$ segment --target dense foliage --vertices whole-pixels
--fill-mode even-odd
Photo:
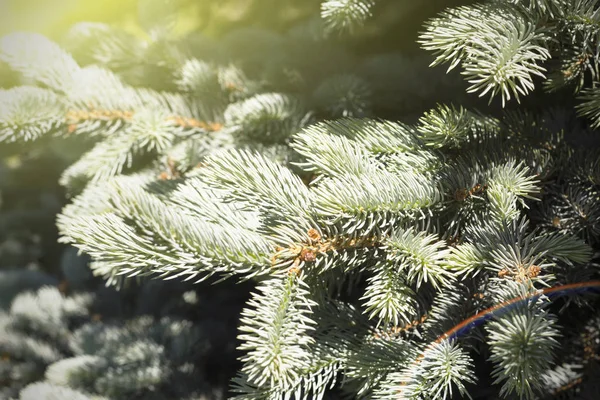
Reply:
[[[395,398],[594,398],[597,394],[600,317],[593,291],[597,290],[600,243],[600,158],[598,80],[600,4],[592,0],[497,0],[449,8],[425,23],[418,42],[429,55],[355,53],[347,37],[359,37],[381,3],[373,0],[326,0],[321,6],[321,19],[311,19],[283,34],[246,27],[214,39],[195,34],[177,38],[171,35],[169,17],[147,24],[148,39],[95,22],[75,25],[62,46],[38,34],[15,32],[0,39],[0,60],[17,73],[20,84],[0,89],[0,140],[8,151],[24,144],[58,154],[67,148],[73,161],[58,180],[71,198],[56,218],[61,243],[78,248],[92,259],[88,264],[65,258],[63,287],[30,269],[29,278],[12,269],[3,277],[38,290],[17,295],[0,319],[1,380],[8,383],[7,395],[22,398],[211,398],[229,396],[240,399]],[[237,294],[224,327],[238,324],[237,352],[216,340],[205,312],[215,306],[197,299],[209,288]],[[107,300],[118,304],[120,293],[131,293],[123,312],[112,319],[94,309]],[[206,359],[228,360],[235,355],[240,365],[223,364],[221,372],[208,376]],[[429,61],[463,69],[457,76],[427,66]],[[89,271],[113,287],[100,292]],[[490,97],[491,107],[473,100],[475,95]],[[239,367],[226,392],[228,373]]]

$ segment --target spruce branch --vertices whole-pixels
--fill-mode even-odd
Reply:
[[[351,350],[357,346],[360,339],[368,327],[359,311],[350,305],[337,301],[326,303],[320,303],[319,307],[311,310],[311,318],[315,327],[309,326],[310,342],[306,347],[306,366],[296,369],[297,377],[289,386],[277,386],[261,387],[249,382],[247,373],[240,373],[233,381],[233,393],[240,393],[233,398],[239,400],[262,399],[292,399],[305,400],[326,398],[327,389],[333,388],[339,378],[339,373],[343,371]],[[318,298],[322,288],[311,288],[313,298]]]
[[[307,123],[310,118],[310,114],[306,113],[300,101],[290,95],[275,93],[263,93],[229,105],[224,113],[224,119],[234,135],[243,141],[269,144],[282,143],[292,134],[296,132]]]
[[[195,103],[178,94],[156,92],[151,90],[134,88],[123,83],[115,73],[93,65],[81,67],[59,46],[40,35],[21,33],[14,33],[3,38],[0,48],[0,58],[22,73],[52,89],[16,88],[0,92],[0,140],[13,141],[18,139],[29,140],[50,132],[65,135],[76,133],[108,137],[89,152],[64,175],[62,183],[72,187],[76,181],[100,180],[116,175],[131,164],[134,156],[156,152],[161,153],[186,135],[220,130],[222,125],[212,122],[204,122]],[[36,105],[35,114],[23,108]],[[54,64],[48,62],[45,58],[53,60]],[[26,45],[27,50],[18,48]]]
[[[375,171],[382,166],[371,155],[362,143],[356,141],[343,136],[333,135],[326,133],[323,125],[317,124],[308,127],[294,137],[291,147],[304,156],[307,161],[300,164],[306,171],[316,171],[327,176],[335,176],[347,173],[359,176],[370,171]]]
[[[537,28],[531,16],[516,7],[498,2],[494,3],[459,7],[445,11],[441,16],[428,22],[425,31],[420,37],[420,42],[426,50],[432,51],[436,57],[431,66],[450,62],[449,70],[462,63],[463,73],[471,85],[466,91],[471,92],[480,92],[480,97],[490,93],[490,101],[497,95],[501,96],[503,106],[513,96],[519,101],[520,96],[524,96],[534,89],[533,76],[544,77],[545,68],[540,64],[551,57],[546,44],[548,38],[542,29]]]
[[[596,206],[599,194],[597,190],[591,185],[584,183],[562,185],[549,188],[547,196],[542,199],[542,203],[536,211],[536,219],[546,227],[559,230],[561,232],[576,235],[592,245],[600,241],[600,215],[597,210]]]
[[[383,254],[377,236],[354,237],[344,236],[342,232],[329,232],[330,236],[322,236],[316,229],[312,228],[307,232],[308,240],[293,244],[287,247],[278,247],[272,258],[272,266],[278,269],[284,268],[293,270],[297,269],[301,270],[305,267],[309,267],[317,281],[311,280],[312,285],[319,283],[319,280],[324,279],[335,285],[322,290],[332,289],[354,274],[360,274],[371,259]],[[339,267],[341,262],[343,272],[347,275],[341,278],[333,270]]]
[[[365,20],[371,16],[371,8],[375,5],[375,0],[326,0],[321,3],[321,16],[324,20],[327,28],[330,31],[340,33],[353,33],[356,29],[364,24]]]
[[[462,107],[457,108],[452,105],[439,105],[435,108],[425,113],[419,120],[419,124],[417,128],[420,138],[424,141],[426,145],[435,148],[459,148],[466,142],[479,139],[482,134],[491,133],[495,132],[499,130],[499,121],[476,112],[468,110]]]
[[[489,251],[489,258],[486,263],[492,270],[505,277],[511,277],[518,282],[528,281],[533,278],[544,280],[552,277],[544,274],[545,270],[555,266],[556,261],[571,263],[584,263],[589,261],[591,257],[591,251],[588,245],[574,237],[557,233],[551,234],[543,234],[536,230],[528,231],[529,223],[523,218],[505,226],[499,231],[488,236],[484,234],[475,236],[477,242]]]
[[[48,87],[58,91],[65,92],[69,90],[80,68],[73,58],[56,44],[40,34],[16,32],[3,36],[0,40],[0,59],[10,65],[13,69],[18,70],[26,77],[42,83]]]
[[[346,303],[334,300],[327,303],[319,302],[319,306],[313,310],[313,319],[315,323],[315,329],[311,335],[314,339],[309,349],[310,359],[310,366],[302,372],[301,377],[294,391],[297,398],[316,399],[326,396],[326,390],[332,388],[340,379],[340,374],[345,370],[352,350],[355,349],[369,327],[360,309]],[[320,289],[314,288],[313,293],[313,298],[317,298],[322,293]]]
[[[388,238],[383,243],[387,253],[387,261],[396,266],[399,271],[405,272],[407,281],[415,285],[417,289],[424,283],[430,283],[435,288],[439,289],[441,285],[446,284],[453,276],[446,267],[446,259],[449,253],[445,242],[438,240],[437,235],[427,235],[426,232],[417,232],[412,229],[405,230],[397,230]]]
[[[407,125],[397,122],[388,121],[365,118],[341,118],[335,120],[318,122],[311,125],[308,129],[315,134],[320,133],[347,137],[351,139],[365,147],[374,154],[385,154],[406,153],[414,151],[420,148],[418,139],[415,137],[414,129]]]
[[[113,183],[108,201],[111,206],[110,212],[94,215],[82,215],[64,219],[64,224],[59,223],[63,240],[76,245],[100,262],[93,265],[97,273],[115,281],[118,275],[158,274],[173,277],[183,275],[191,279],[199,275],[201,280],[216,274],[245,271],[253,275],[269,265],[269,256],[273,251],[271,242],[255,232],[241,228],[236,235],[228,227],[212,223],[184,212],[176,206],[169,205],[139,187],[133,186],[129,182],[135,183],[135,178]],[[138,216],[130,226],[131,215]]]
[[[287,244],[308,240],[307,232],[315,226],[312,215],[312,197],[308,189],[297,175],[293,174],[290,170],[252,151],[246,150],[231,150],[218,152],[206,158],[204,167],[201,172],[202,177],[212,187],[226,191],[228,197],[245,203],[257,208],[263,217],[272,222],[269,228],[275,235],[275,239]]]
[[[416,344],[407,340],[390,340],[380,337],[367,340],[351,352],[348,358],[345,374],[350,381],[358,381],[357,395],[364,396],[370,393],[377,387],[383,383],[389,374],[397,371],[399,365],[403,365],[414,356]]]
[[[315,323],[315,329],[311,333],[311,337],[315,340],[309,345],[308,360],[308,367],[299,371],[299,376],[290,388],[271,388],[269,391],[250,386],[243,375],[235,379],[236,391],[245,393],[235,399],[263,398],[308,400],[327,398],[327,389],[332,389],[339,379],[339,374],[344,370],[351,351],[357,347],[361,338],[368,328],[360,311],[349,305],[338,301],[322,304],[313,310],[312,318]],[[319,296],[320,288],[312,290],[315,296]]]
[[[199,217],[211,223],[229,225],[233,228],[255,230],[260,226],[260,213],[254,210],[249,210],[242,204],[224,201],[227,193],[210,187],[203,180],[198,177],[192,177],[180,183],[175,190],[164,195],[164,199],[180,207],[182,212],[191,215]]]
[[[451,398],[454,390],[458,390],[459,394],[463,396],[467,395],[465,384],[474,383],[475,379],[471,358],[455,343],[447,340],[428,346],[410,366],[401,371],[389,374],[386,379],[374,394],[374,398],[378,400],[404,398],[408,399],[433,398],[447,399]]]
[[[103,23],[95,22],[77,22],[68,31],[64,42],[66,47],[65,49],[75,55],[79,62],[85,64],[88,62],[95,63],[105,66],[112,70],[121,71],[131,67],[143,57],[145,48],[144,43],[135,36],[125,31]]]
[[[244,364],[241,372],[247,374],[249,382],[260,387],[289,388],[298,378],[301,370],[309,367],[309,359],[308,346],[314,341],[307,333],[314,329],[314,323],[311,317],[311,309],[315,304],[310,298],[301,277],[292,273],[283,279],[268,279],[259,286],[260,293],[254,293],[247,307],[242,313],[239,339],[243,342],[238,349],[249,351],[241,359]]]
[[[503,191],[511,193],[515,196],[521,198],[536,199],[535,195],[539,193],[539,181],[533,176],[529,168],[522,162],[518,162],[515,160],[509,160],[507,163],[493,167],[490,172],[490,178],[489,185],[491,190]]]
[[[139,112],[135,114],[135,119],[126,129],[103,141],[97,143],[95,147],[85,154],[74,164],[65,171],[60,182],[67,187],[72,187],[74,181],[81,180],[88,181],[92,183],[98,182],[119,174],[126,168],[131,167],[134,156],[144,151],[163,151],[174,142],[178,127],[173,123],[160,114],[149,110],[145,112]]]
[[[482,305],[483,294],[476,289],[470,288],[465,284],[457,282],[456,284],[446,287],[437,293],[426,316],[420,321],[422,328],[425,332],[425,338],[430,341],[435,341],[440,337],[444,337],[446,333],[472,315],[477,313]],[[460,300],[465,298],[470,298],[475,301],[464,302]]]
[[[562,14],[565,7],[567,7],[574,2],[567,0],[555,0],[557,1],[549,0],[509,0],[506,2],[511,4],[518,5],[524,7],[531,12],[541,17],[548,16],[555,17]]]
[[[530,399],[534,398],[534,390],[540,390],[542,383],[541,377],[552,361],[552,351],[558,344],[557,339],[559,335],[551,315],[533,305],[529,305],[516,310],[507,315],[489,323],[486,328],[489,337],[491,349],[490,360],[496,364],[493,374],[496,383],[502,382],[501,395],[506,395],[515,392],[522,398]]]
[[[592,126],[596,128],[600,127],[600,90],[596,88],[592,87],[593,88],[587,88],[581,91],[580,97],[581,103],[577,107],[578,111],[582,116],[586,116],[592,120]]]
[[[566,1],[562,0],[555,5],[555,13],[562,25],[573,30],[569,33],[574,36],[579,33],[584,33],[584,35],[589,35],[590,38],[600,30],[599,17],[597,3],[595,0],[572,0]]]
[[[232,379],[231,392],[236,395],[230,397],[234,400],[272,400],[281,399],[284,394],[277,390],[269,387],[264,388],[254,385],[249,382],[247,374],[239,373]]]
[[[416,308],[415,293],[405,282],[406,278],[401,274],[399,268],[394,264],[383,261],[380,265],[375,267],[375,273],[368,279],[366,289],[363,297],[360,299],[364,301],[365,312],[369,314],[369,319],[377,319],[379,325],[391,325],[396,326],[401,324],[405,324],[413,320],[416,314]]]
[[[453,271],[459,274],[464,274],[466,275],[471,274],[476,275],[483,266],[485,262],[489,260],[489,257],[481,248],[474,244],[470,243],[463,243],[451,248],[448,257],[448,268]]]
[[[343,230],[347,235],[356,236],[366,236],[370,234],[382,235],[389,231],[394,224],[410,216],[424,216],[428,208],[440,201],[440,195],[436,187],[424,176],[415,172],[406,172],[402,174],[394,174],[383,170],[366,173],[360,176],[344,175],[321,181],[316,188],[315,209],[319,218],[332,230]]]
[[[5,90],[0,88],[0,142],[28,141],[37,139],[43,135],[58,130],[62,125],[66,107],[61,99],[53,92],[46,89],[28,86],[21,86]]]
[[[177,72],[175,82],[177,88],[192,99],[203,99],[196,105],[202,109],[201,114],[207,116],[216,121],[221,119],[229,103],[244,100],[259,89],[258,84],[249,80],[241,69],[234,65],[220,66],[193,57],[184,62]]]
[[[517,164],[515,160],[509,160],[506,164],[495,166],[490,170],[489,187],[486,192],[490,207],[491,214],[494,219],[500,223],[512,221],[519,217],[518,204],[525,205],[523,198],[535,199],[534,195],[539,193],[539,181],[531,175],[529,168],[522,162]]]

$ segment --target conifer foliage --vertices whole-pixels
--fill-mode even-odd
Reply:
[[[125,311],[128,303],[119,294],[88,283],[85,292],[64,292],[55,287],[43,287],[36,291],[25,291],[15,297],[10,308],[0,314],[0,349],[4,355],[1,372],[3,398],[38,399],[103,399],[154,398],[158,399],[181,398],[189,399],[206,398],[224,398],[226,382],[215,382],[215,375],[206,370],[207,357],[212,357],[218,340],[204,329],[202,318],[196,318],[196,323],[189,320],[196,302],[206,296],[179,286],[180,293],[170,295],[168,300],[149,312],[143,309],[149,305],[148,296],[156,296],[156,292],[169,293],[164,286],[151,284],[135,291],[135,313]],[[76,281],[68,281],[74,286]]]
[[[600,123],[597,80],[600,3],[593,0],[534,0],[490,1],[448,9],[425,23],[420,42],[438,64],[461,67],[470,91],[506,104],[526,98],[534,89],[573,90],[579,102],[575,109],[567,102],[535,112],[524,107],[498,112],[449,103],[422,110],[418,121],[379,118],[377,85],[331,34],[358,34],[379,2],[326,0],[321,7],[322,22],[311,22],[283,37],[256,29],[228,34],[218,44],[192,36],[175,42],[165,40],[163,29],[150,29],[152,42],[142,42],[106,26],[80,24],[74,30],[83,44],[71,43],[72,54],[43,36],[25,33],[8,34],[0,42],[0,59],[24,76],[29,84],[0,90],[0,142],[32,141],[46,135],[83,137],[94,144],[64,173],[61,180],[73,197],[56,219],[62,240],[92,257],[90,268],[108,284],[123,288],[133,277],[218,282],[228,279],[252,284],[253,290],[239,318],[240,369],[230,385],[232,399],[273,399],[367,398],[371,399],[556,398],[597,393],[600,316],[586,290],[597,286],[600,239],[600,148],[596,130]],[[152,387],[162,391],[174,376],[186,380],[193,369],[182,350],[202,333],[182,321],[136,319],[116,329],[91,323],[70,334],[64,321],[82,310],[48,288],[16,298],[0,329],[12,335],[20,329],[36,330],[61,340],[62,354],[31,339],[13,336],[1,344],[27,361],[21,369],[43,380],[20,391],[22,400],[44,392],[67,398],[98,395],[121,399]],[[22,304],[54,296],[51,318],[33,318]],[[148,55],[154,50],[164,77],[160,88],[149,85]],[[284,61],[273,56],[271,68],[256,54],[289,47]],[[323,64],[316,66],[295,54],[310,45]],[[146,60],[142,72],[123,62],[126,53]],[[224,53],[204,59],[193,51],[212,46]],[[328,64],[327,58],[347,61],[348,70]],[[398,109],[398,117],[416,112]]]

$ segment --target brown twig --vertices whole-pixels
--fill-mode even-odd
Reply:
[[[308,241],[301,243],[292,245],[286,248],[282,247],[277,247],[275,252],[271,259],[271,263],[273,267],[290,262],[292,264],[288,271],[290,273],[298,273],[299,269],[306,263],[314,263],[319,255],[334,251],[355,248],[361,248],[374,247],[379,244],[377,237],[370,237],[347,239],[333,238],[335,239],[324,239],[316,229],[312,228],[307,231]]]
[[[65,120],[67,127],[69,133],[73,133],[77,128],[80,123],[88,121],[112,121],[121,120],[128,121],[133,120],[134,112],[130,111],[114,110],[92,109],[90,110],[69,110],[65,116]],[[223,125],[216,122],[207,122],[192,118],[180,116],[170,116],[165,119],[177,126],[185,128],[200,128],[209,131],[218,131],[222,129]]]

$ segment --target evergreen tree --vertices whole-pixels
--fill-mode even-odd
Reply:
[[[147,23],[149,42],[100,24],[79,24],[67,39],[70,52],[40,35],[14,32],[0,40],[0,57],[28,83],[0,91],[0,141],[29,141],[51,135],[92,140],[94,145],[63,173],[61,182],[73,197],[56,219],[62,242],[74,245],[92,258],[90,268],[110,285],[126,286],[134,277],[217,282],[230,278],[253,285],[252,293],[239,317],[238,339],[241,367],[230,388],[236,399],[280,399],[359,398],[379,399],[520,398],[592,398],[600,393],[597,383],[600,322],[596,300],[588,294],[599,287],[597,264],[600,247],[600,148],[596,130],[600,123],[597,81],[600,5],[596,0],[498,0],[451,8],[425,23],[419,42],[434,57],[432,65],[461,66],[468,92],[490,97],[506,109],[474,107],[422,95],[441,87],[454,92],[461,86],[434,73],[409,90],[410,67],[427,77],[419,62],[386,53],[361,58],[345,47],[339,35],[358,35],[381,2],[366,0],[323,1],[322,20],[312,20],[283,34],[244,28],[213,41],[193,34],[176,40],[169,36],[168,18]],[[161,395],[171,377],[192,373],[165,342],[188,339],[169,322],[142,319],[122,324],[123,330],[87,324],[64,347],[73,353],[35,362],[36,350],[21,356],[43,382],[26,387],[20,395],[24,400],[38,393],[75,398],[92,394],[120,399],[144,389]],[[30,294],[16,299],[2,329],[9,333],[18,330],[19,306]],[[66,331],[64,320],[78,308],[56,299],[56,329]],[[134,379],[120,372],[132,357],[138,363]],[[27,340],[5,345],[13,352],[30,350]],[[559,93],[558,100],[539,92],[538,88]],[[390,75],[391,64],[406,68]],[[85,333],[92,342],[82,351]],[[44,288],[36,296],[51,296]]]

